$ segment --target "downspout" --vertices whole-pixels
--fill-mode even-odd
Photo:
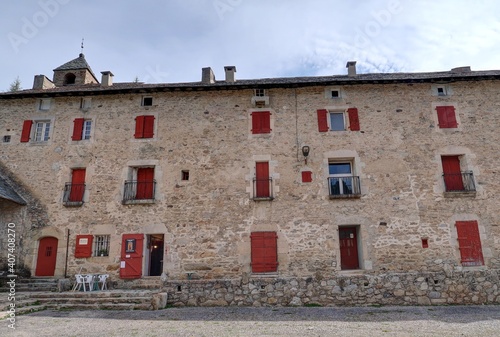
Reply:
[[[67,278],[67,274],[68,260],[69,244],[69,241],[70,229],[67,229],[67,240],[66,251],[65,264],[64,277]]]

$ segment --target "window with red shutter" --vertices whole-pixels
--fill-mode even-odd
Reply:
[[[457,232],[459,247],[461,258],[461,262],[463,266],[477,266],[484,265],[484,261],[483,257],[481,244],[477,221],[457,221],[455,225]]]
[[[31,133],[31,128],[33,124],[33,121],[31,120],[25,120],[23,123],[23,125],[21,137],[21,142],[29,142]]]
[[[465,191],[462,175],[459,156],[442,156],[441,158],[442,162],[444,183],[445,183],[445,189],[447,192],[454,191]]]
[[[270,111],[256,111],[251,113],[252,119],[252,134],[261,134],[270,133],[271,131],[271,127],[270,118],[271,114]]]
[[[91,235],[77,235],[76,237],[75,254],[75,258],[84,258],[91,257],[92,255],[92,246],[93,236]]]
[[[70,192],[68,201],[73,202],[82,202],[85,191],[85,181],[86,169],[82,168],[84,169],[73,169],[72,172],[72,178]]]
[[[277,236],[276,232],[252,232],[250,237],[251,239],[251,265],[253,273],[257,273],[276,272],[278,267],[277,248]]]
[[[303,171],[302,174],[302,181],[303,183],[307,183],[312,182],[312,172],[310,171]]]
[[[454,106],[437,106],[436,109],[438,117],[438,122],[439,128],[457,128],[458,124],[456,119],[455,110]]]
[[[255,189],[255,198],[267,198],[271,197],[270,190],[270,184],[271,182],[269,174],[269,162],[256,162],[256,166]]]
[[[73,141],[77,141],[82,139],[83,128],[84,122],[84,118],[78,118],[74,119],[73,133],[72,138]]]
[[[154,123],[155,117],[152,115],[143,115],[141,116],[137,116],[135,120],[136,120],[136,125],[134,137],[137,138],[153,138],[154,134]]]
[[[358,109],[356,108],[349,108],[347,111],[349,120],[350,128],[351,131],[359,131],[360,129],[360,125],[358,113]]]
[[[154,168],[150,168],[146,167],[147,168],[137,168],[137,181],[136,200],[147,199],[154,199]]]
[[[317,110],[318,128],[319,132],[325,132],[329,131],[327,117],[328,119],[328,111],[325,109],[319,109],[321,110]]]

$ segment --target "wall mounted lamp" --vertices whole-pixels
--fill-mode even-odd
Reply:
[[[302,147],[302,153],[305,158],[305,163],[307,166],[307,158],[309,154],[310,150],[310,147],[306,145]]]

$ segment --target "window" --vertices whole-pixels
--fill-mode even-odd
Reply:
[[[436,109],[438,118],[438,122],[439,128],[457,128],[458,124],[456,119],[455,110],[454,106],[437,106]]]
[[[125,204],[130,203],[135,203],[143,201],[147,203],[153,201],[155,196],[155,192],[156,182],[154,178],[154,167],[139,167],[131,169],[132,179],[125,181],[124,197],[123,201]]]
[[[270,111],[255,111],[251,113],[252,119],[252,134],[264,134],[269,133],[271,132],[270,121],[271,114]]]
[[[51,103],[51,99],[40,99],[39,104],[39,110],[41,110],[46,111],[50,109]]]
[[[325,109],[317,110],[318,126],[319,132],[352,130],[350,131],[360,131],[360,126],[358,112],[357,108],[348,108],[347,111],[329,111]]]
[[[138,116],[135,118],[136,124],[134,137],[137,139],[144,138],[153,138],[154,134],[154,124],[155,116],[151,115],[141,115],[143,116]]]
[[[251,267],[253,273],[261,273],[276,272],[278,267],[277,244],[277,236],[276,232],[252,232],[250,236],[251,242]]]
[[[3,138],[3,142],[5,143],[9,143],[11,140],[11,136],[9,135],[4,135]]]
[[[269,174],[269,162],[256,162],[255,170],[254,187],[254,200],[265,199],[263,200],[268,200],[272,199],[272,179]]]
[[[81,108],[83,110],[90,109],[91,107],[91,102],[92,102],[90,97],[85,97],[81,99],[80,109]]]
[[[456,155],[451,156],[441,156],[442,165],[443,171],[443,178],[446,192],[472,192],[476,190],[472,171],[462,171],[461,169],[460,156]]]
[[[81,206],[83,203],[83,199],[85,191],[85,183],[86,169],[84,168],[72,169],[71,182],[65,184],[64,196],[63,197],[63,202],[65,206]]]
[[[331,98],[340,98],[340,90],[339,90],[333,89],[335,90],[331,90]]]
[[[346,197],[358,196],[361,194],[360,189],[359,177],[353,176],[352,163],[350,162],[330,162],[328,166],[329,172],[328,180],[329,186],[329,194],[331,198]]]
[[[255,89],[254,92],[254,96],[259,97],[263,97],[267,96],[267,90],[265,89]]]
[[[437,92],[438,96],[445,96],[447,95],[446,88],[447,87],[439,86],[435,89],[437,89]]]
[[[90,139],[91,133],[92,121],[91,119],[77,118],[74,121],[72,140],[76,141],[81,140],[86,140]]]
[[[50,125],[50,121],[37,121],[36,123],[35,121],[34,141],[37,142],[45,142],[49,140]]]
[[[455,224],[457,232],[459,248],[460,252],[462,266],[479,266],[484,265],[484,261],[483,257],[481,244],[477,221],[457,221]]]
[[[144,106],[152,106],[153,104],[153,97],[148,96],[144,96],[143,98],[142,96],[142,100],[141,105]]]
[[[64,80],[64,85],[75,84],[76,79],[76,75],[72,73],[69,73],[65,75]]]
[[[93,253],[92,255],[97,257],[100,256],[109,256],[110,240],[110,235],[96,235],[93,240],[94,244],[93,249]]]
[[[187,170],[182,170],[181,173],[181,180],[186,181],[190,180],[189,179],[189,171]]]
[[[340,251],[341,269],[346,270],[359,269],[358,244],[358,226],[347,226],[345,227],[339,227],[339,243]]]

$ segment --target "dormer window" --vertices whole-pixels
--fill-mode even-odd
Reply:
[[[64,85],[68,85],[75,84],[76,79],[76,75],[72,73],[69,73],[65,75],[64,80]]]
[[[340,98],[340,90],[331,90],[331,98]]]
[[[267,96],[267,92],[266,89],[255,89],[254,92],[254,96],[259,97],[263,97]]]
[[[437,90],[438,96],[446,96],[446,88],[444,87],[437,87]]]

